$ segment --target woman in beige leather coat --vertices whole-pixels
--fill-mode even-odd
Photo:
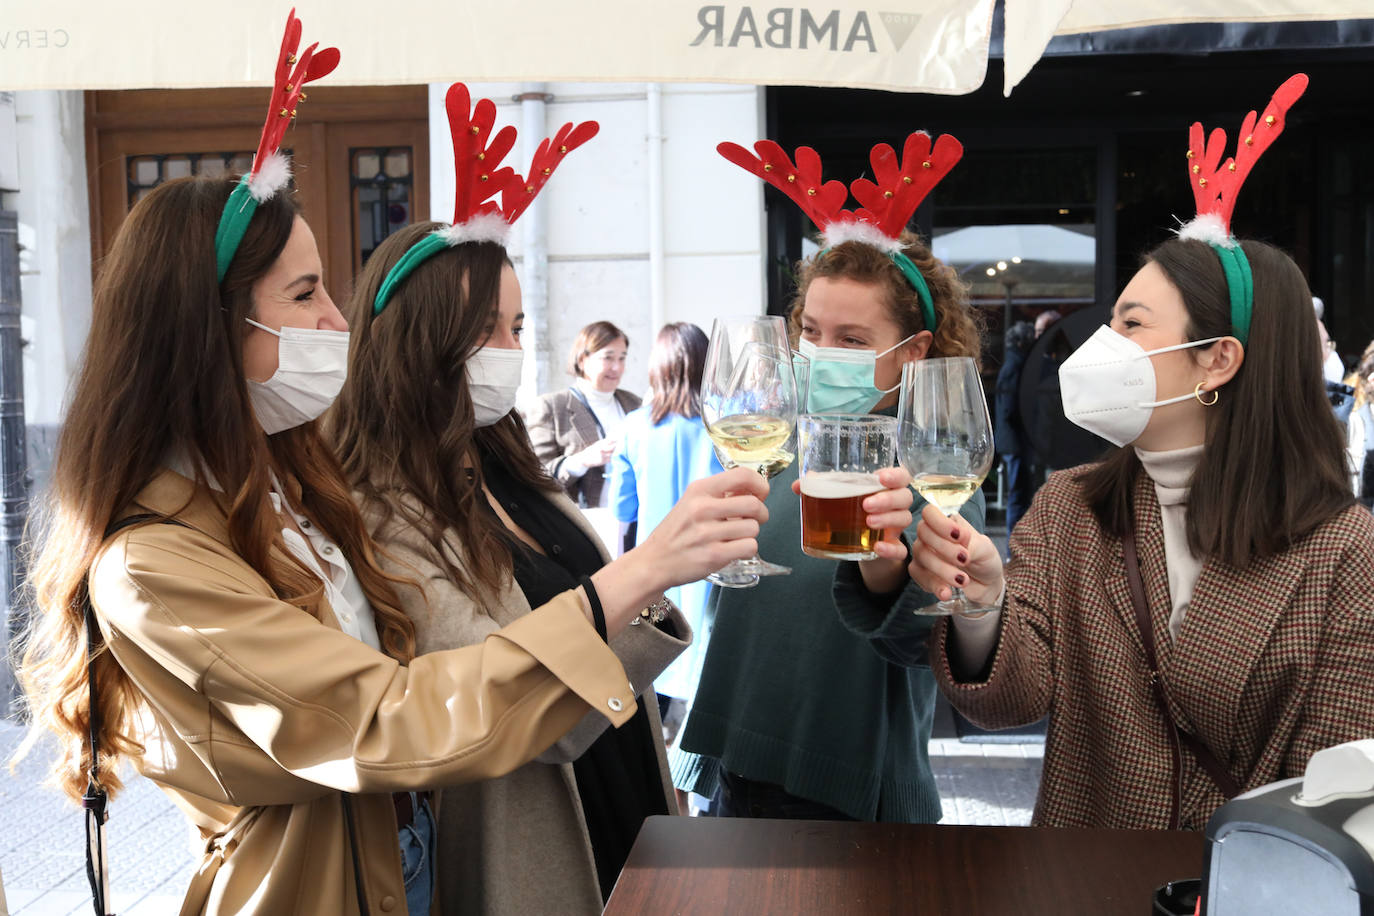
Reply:
[[[312,423],[341,385],[347,326],[325,291],[315,240],[287,194],[260,203],[221,282],[216,279],[215,232],[234,182],[197,178],[165,183],[133,208],[102,266],[87,353],[59,444],[41,551],[34,569],[37,603],[21,673],[36,731],[54,730],[63,749],[53,775],[70,796],[80,797],[90,761],[83,602],[88,593],[99,626],[94,667],[100,713],[100,780],[117,790],[120,760],[128,760],[170,794],[199,830],[204,853],[183,907],[183,913],[337,914],[407,912],[397,820],[415,816],[408,791],[498,776],[521,766],[594,712],[619,727],[636,709],[625,668],[594,629],[584,588],[566,589],[477,645],[415,657],[415,631],[396,594],[403,579],[384,570],[333,457]],[[612,639],[661,589],[753,552],[763,492],[744,474],[699,492],[691,518],[636,560],[607,567],[592,577]],[[134,515],[141,521],[107,537],[110,526]],[[120,843],[117,800],[110,843]]]

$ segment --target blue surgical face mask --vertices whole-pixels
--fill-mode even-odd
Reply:
[[[810,361],[810,378],[808,402],[804,412],[829,414],[834,413],[864,414],[869,412],[885,395],[897,390],[901,382],[889,389],[878,389],[875,382],[875,368],[877,360],[913,339],[912,335],[880,353],[874,350],[826,347],[820,347],[804,339],[799,342],[798,351]]]

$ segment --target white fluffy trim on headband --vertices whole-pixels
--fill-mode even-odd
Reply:
[[[1230,248],[1236,244],[1235,239],[1231,236],[1221,218],[1215,214],[1203,214],[1181,225],[1177,231],[1178,239],[1183,240],[1197,240]]]
[[[292,176],[291,163],[287,156],[279,151],[274,151],[266,157],[249,182],[248,189],[255,201],[260,204],[270,199],[289,184]]]
[[[860,242],[890,253],[903,249],[900,240],[889,237],[871,223],[854,220],[833,223],[826,227],[824,235],[827,248],[851,241]]]
[[[436,230],[436,234],[441,235],[449,246],[455,246],[468,242],[492,242],[503,245],[507,242],[511,226],[500,212],[477,215],[463,223]]]

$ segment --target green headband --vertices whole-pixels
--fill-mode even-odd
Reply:
[[[1252,270],[1239,241],[1232,238],[1233,245],[1229,247],[1215,243],[1209,243],[1218,256],[1225,275],[1230,300],[1232,327],[1235,335],[1242,345],[1248,345],[1254,298]]]
[[[927,284],[920,270],[903,251],[884,251],[894,265],[898,268],[918,295],[925,327],[933,333],[936,327],[936,318],[932,297]],[[822,257],[831,249],[827,247],[819,252],[818,258]]]
[[[450,242],[442,232],[436,231],[425,236],[409,248],[405,253],[388,271],[374,299],[374,316],[379,315],[397,286],[403,282],[419,265],[429,258],[450,246]]]
[[[227,200],[218,225],[215,237],[215,248],[217,268],[217,282],[222,283],[234,256],[258,207],[258,203],[249,190],[249,175],[245,174]]]

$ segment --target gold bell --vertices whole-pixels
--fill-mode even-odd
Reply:
[[[932,163],[927,160],[922,163],[922,167],[926,169],[930,169],[932,167]]]
[[[1275,124],[1276,118],[1272,115],[1268,115],[1265,119],[1265,124],[1272,127]]]
[[[912,184],[914,180],[908,176],[903,176],[903,182],[908,185]]]

